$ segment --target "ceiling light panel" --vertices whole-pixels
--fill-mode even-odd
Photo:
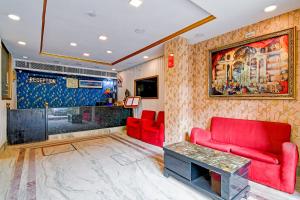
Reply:
[[[70,46],[76,47],[77,45],[77,43],[73,42],[72,43],[71,41]]]
[[[276,5],[272,5],[267,7],[263,10],[268,13],[269,12],[275,11],[277,8],[277,6]]]
[[[108,39],[107,36],[103,35],[102,35],[98,37],[100,38],[99,39],[104,41]]]
[[[13,20],[15,21],[19,21],[20,19],[20,17],[18,15],[10,14],[9,13],[8,17]]]
[[[25,46],[26,44],[26,42],[22,41],[18,41],[18,44],[21,45]]]
[[[140,7],[142,5],[143,1],[141,0],[130,0],[129,3],[131,5],[135,7]]]

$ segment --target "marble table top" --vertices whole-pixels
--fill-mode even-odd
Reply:
[[[184,142],[177,143],[165,146],[164,149],[180,154],[189,158],[193,160],[201,162],[213,167],[217,168],[229,173],[234,173],[247,164],[250,163],[250,159],[249,159],[228,153],[220,151],[210,148],[184,141]]]

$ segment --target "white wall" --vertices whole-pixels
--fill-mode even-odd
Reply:
[[[135,113],[135,116],[140,117],[141,112],[143,109],[147,109],[157,111],[163,111],[164,109],[164,60],[163,56],[158,58],[150,61],[136,66],[127,70],[123,71],[119,73],[119,76],[121,76],[123,80],[123,83],[121,89],[119,86],[118,91],[118,100],[120,101],[124,99],[125,94],[125,90],[128,89],[129,90],[131,95],[134,95],[134,80],[136,79],[148,77],[158,75],[159,77],[159,98],[157,99],[143,99],[140,106]]]
[[[6,122],[7,124],[6,119],[7,119],[6,114],[6,101],[1,100],[1,96],[0,99],[0,149],[2,146],[6,141]],[[0,71],[0,92],[2,87],[1,76],[1,69]],[[0,44],[0,53],[2,48],[1,42]],[[1,53],[0,54],[0,64],[2,60],[1,59]],[[0,65],[1,67],[1,63]],[[1,41],[1,38],[0,40]]]

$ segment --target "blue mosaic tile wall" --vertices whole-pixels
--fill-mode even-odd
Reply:
[[[106,101],[107,97],[104,92],[107,88],[116,91],[116,80],[111,80],[99,78],[62,75],[58,74],[33,72],[31,71],[17,70],[17,105],[18,109],[44,108],[44,103],[48,101],[49,107],[66,107],[89,106],[95,106],[97,102]],[[98,80],[103,81],[103,85],[102,89],[78,88],[74,89],[66,87],[66,78],[70,77],[75,78],[81,80]],[[29,77],[35,77],[56,78],[56,84],[47,84],[29,83]]]

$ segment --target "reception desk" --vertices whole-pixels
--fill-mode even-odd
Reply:
[[[122,126],[126,125],[126,121],[127,117],[132,116],[132,109],[127,109],[120,106],[86,106],[84,107],[51,108],[39,109],[26,109],[8,110],[8,126],[7,130],[8,142],[10,144],[18,144],[39,141],[43,141],[48,139],[48,135],[59,134],[73,132],[107,128]]]

